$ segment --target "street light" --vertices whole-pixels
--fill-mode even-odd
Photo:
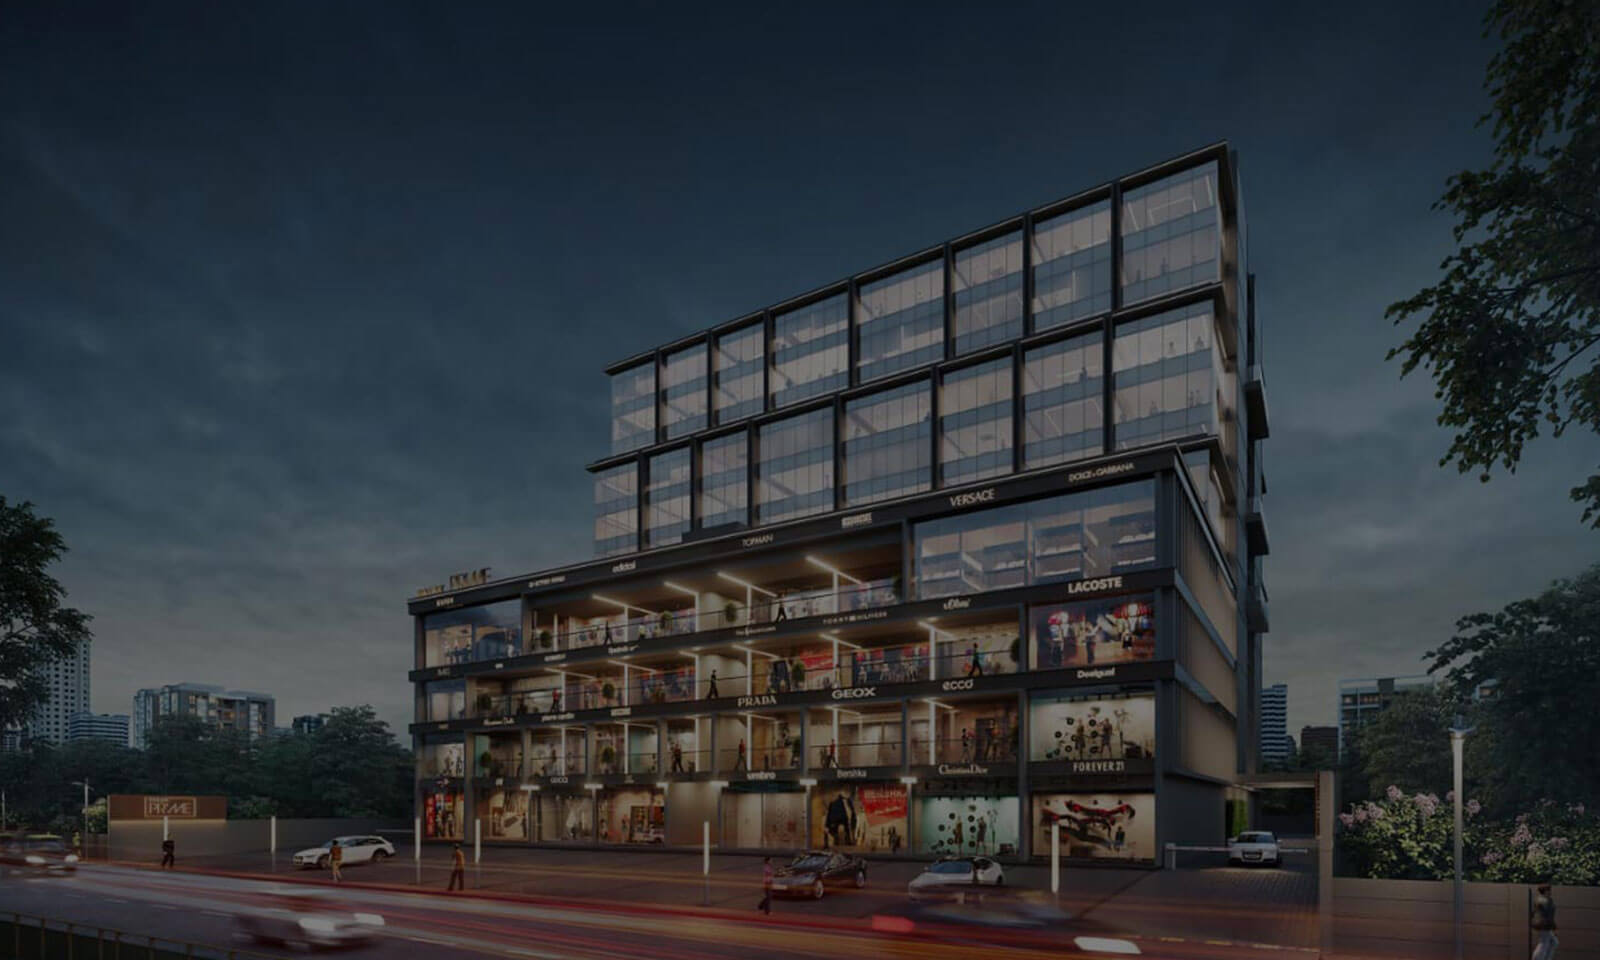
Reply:
[[[1454,960],[1463,960],[1463,903],[1464,895],[1463,872],[1463,829],[1464,825],[1463,806],[1464,801],[1463,754],[1465,738],[1474,731],[1475,727],[1466,726],[1464,716],[1457,714],[1453,725],[1449,731],[1452,749],[1454,802],[1454,891],[1453,906],[1454,928]]]
[[[72,785],[81,785],[83,789],[83,798],[82,813],[83,825],[78,853],[82,857],[83,844],[87,843],[89,832],[88,816],[90,785],[89,781],[73,781]]]

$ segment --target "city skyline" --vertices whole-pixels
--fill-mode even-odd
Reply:
[[[0,199],[13,214],[0,229],[0,320],[19,346],[0,361],[0,488],[55,518],[71,550],[59,571],[73,604],[97,616],[93,712],[121,713],[135,690],[170,680],[165,662],[277,692],[286,716],[368,701],[400,732],[413,709],[392,679],[406,670],[399,596],[468,568],[512,576],[590,554],[587,464],[605,456],[606,364],[1032,206],[1224,138],[1242,155],[1274,429],[1268,461],[1273,623],[1262,681],[1294,687],[1287,728],[1337,722],[1335,682],[1325,675],[1408,676],[1459,616],[1529,595],[1584,565],[1589,539],[1565,493],[1582,460],[1577,448],[1535,443],[1519,472],[1484,485],[1435,464],[1449,440],[1433,423],[1432,385],[1381,360],[1399,337],[1381,310],[1430,280],[1449,241],[1447,218],[1427,210],[1448,174],[1486,154],[1479,78],[1490,49],[1474,19],[1409,8],[1376,36],[1377,6],[1343,15],[1273,12],[1249,24],[1220,24],[1178,7],[1156,18],[1175,38],[1258,52],[1250,64],[1195,71],[1157,62],[1130,78],[1115,47],[1074,50],[1072,71],[1052,71],[1047,37],[962,23],[970,42],[913,65],[865,38],[908,25],[867,17],[858,34],[748,22],[788,54],[827,45],[828,83],[788,77],[716,33],[665,23],[622,38],[621,68],[581,90],[562,80],[575,64],[530,23],[453,24],[460,48],[448,56],[422,42],[434,25],[397,15],[373,38],[332,12],[312,27],[281,11],[254,28],[305,37],[304,61],[270,93],[252,84],[247,38],[227,31],[207,37],[155,12],[127,24],[135,39],[110,45],[57,23],[4,33],[0,77],[26,70],[50,83],[0,82]],[[663,76],[665,35],[709,65],[704,73]],[[1015,102],[964,92],[961,76],[1019,90]],[[1275,45],[1273,38],[1313,30],[1328,41],[1311,52]],[[1117,34],[1110,14],[1087,12],[1073,30]],[[892,84],[858,100],[859,90],[901,74],[922,82],[917,94]],[[948,118],[983,114],[968,137],[951,138]],[[359,669],[377,678],[365,687],[339,679]],[[951,28],[933,12],[912,31]],[[1438,40],[1420,51],[1406,39],[1421,30]],[[323,87],[352,91],[346,101],[316,97]],[[138,126],[118,111],[140,102]]]

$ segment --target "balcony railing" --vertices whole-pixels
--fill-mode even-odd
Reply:
[[[903,761],[902,743],[897,739],[884,741],[841,741],[837,743],[815,744],[811,746],[813,767],[821,769],[844,767],[899,766]]]
[[[1018,752],[1013,733],[988,735],[975,732],[967,737],[945,737],[934,741],[931,759],[928,740],[914,736],[911,741],[911,762],[915,764],[1016,763]]]

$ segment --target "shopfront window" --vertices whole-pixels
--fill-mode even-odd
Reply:
[[[774,407],[781,407],[806,399],[842,389],[848,382],[848,306],[846,294],[840,295],[776,316],[771,353],[771,378],[769,386]]]
[[[1121,240],[1122,250],[1122,304],[1132,304],[1193,285],[1216,281],[1219,277],[1221,225],[1216,163],[1207,163],[1148,185],[1124,192],[1122,202]]]
[[[913,527],[917,597],[926,599],[1112,574],[1147,568],[1155,564],[1155,502],[1153,481],[1145,480],[920,522]]]
[[[594,802],[588,794],[566,794],[545,792],[536,795],[536,819],[538,840],[545,842],[588,843],[594,839]]]
[[[1153,793],[1034,793],[1031,800],[1033,834],[1032,841],[1034,851],[1049,851],[1052,825],[1059,824],[1062,855],[1070,858],[1113,859],[1150,862],[1156,860],[1155,831],[1155,799]]]
[[[594,539],[596,556],[603,557],[634,551],[638,548],[637,513],[637,465],[631,461],[596,473],[594,481],[595,521]]]
[[[528,794],[515,786],[500,786],[487,788],[479,793],[477,813],[484,823],[484,832],[486,837],[499,840],[529,840]]]
[[[707,424],[707,346],[701,343],[664,356],[662,361],[661,386],[661,418],[665,439],[671,440],[705,428]]]
[[[1155,746],[1155,703],[1153,694],[1133,694],[1113,697],[1096,697],[1035,695],[1030,701],[1030,736],[1029,759],[1035,762],[1068,762],[1087,772],[1125,772],[1127,761],[1147,761],[1153,759]]]
[[[955,354],[961,355],[995,344],[1019,338],[1023,335],[1023,244],[1021,230],[956,252],[953,260],[952,289],[954,301],[953,328]]]
[[[424,616],[424,637],[425,667],[459,664],[518,655],[523,652],[521,600],[511,600],[481,606],[430,614]]]
[[[665,843],[665,796],[659,789],[628,788],[601,791],[597,798],[599,837],[600,843],[629,844]]]
[[[1143,594],[1090,600],[1067,604],[1034,606],[1029,613],[1035,646],[1035,669],[1047,670],[1149,660],[1155,654],[1156,628],[1152,595]]]
[[[826,512],[833,509],[833,407],[824,408],[761,426],[758,432],[757,491],[757,523],[764,524]]]
[[[655,370],[653,360],[611,375],[612,438],[611,451],[613,455],[624,453],[650,445],[655,441],[656,419],[656,393]]]
[[[686,447],[650,457],[647,465],[648,479],[645,494],[646,546],[656,547],[680,542],[690,529],[691,467],[691,448]]]
[[[949,856],[1013,856],[1018,852],[1020,839],[1020,805],[1017,795],[1000,796],[921,796],[917,797],[918,852],[926,855]]]
[[[887,278],[862,284],[859,290],[857,323],[859,380],[863,382],[941,359],[944,355],[944,292],[943,259],[905,270]]]
[[[1111,287],[1110,202],[1102,201],[1034,224],[1032,267],[1034,282],[1032,308],[1034,331],[1041,331],[1069,324],[1111,310]]]
[[[759,413],[763,409],[764,325],[758,323],[718,336],[715,342],[713,384],[716,423],[725,424]]]
[[[1013,439],[1012,402],[1012,360],[1006,357],[943,374],[940,398],[940,486],[951,486],[1011,472]]]
[[[423,836],[434,839],[461,839],[463,835],[464,807],[464,795],[457,787],[426,783],[423,801]]]
[[[466,717],[466,689],[465,680],[452,680],[431,681],[424,684],[422,698],[417,719],[420,722],[441,722]]]
[[[828,783],[814,789],[811,794],[811,843],[813,847],[855,852],[892,853],[908,846],[907,815],[907,786],[897,783],[843,784]]]
[[[1121,450],[1200,434],[1221,435],[1225,410],[1231,410],[1231,376],[1217,341],[1212,305],[1207,301],[1118,325],[1113,345],[1113,400],[1115,449]]]
[[[805,846],[805,812],[806,792],[793,788],[768,789],[756,784],[736,785],[722,794],[722,842],[724,846],[737,849],[773,849],[791,851]]]
[[[465,776],[465,748],[463,739],[458,735],[453,739],[425,739],[419,751],[417,769],[419,778],[425,780],[435,780],[443,778],[459,778]]]
[[[1104,451],[1103,364],[1104,335],[1096,332],[1030,349],[1025,355],[1023,371],[1024,439],[1024,464],[1028,470],[1098,455]]]
[[[702,529],[710,529],[730,524],[744,525],[748,522],[747,433],[740,431],[729,435],[704,441],[701,445],[700,470],[701,474],[700,511],[700,525]]]
[[[844,505],[852,507],[928,490],[931,484],[931,392],[929,383],[920,381],[871,395],[846,401],[844,415]]]

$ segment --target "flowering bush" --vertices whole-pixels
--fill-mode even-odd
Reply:
[[[1484,820],[1480,803],[1470,798],[1464,806],[1464,863],[1469,879],[1498,882],[1600,885],[1600,817],[1589,815],[1581,803],[1568,806],[1546,801],[1509,823]],[[1420,793],[1409,797],[1391,785],[1382,801],[1355,805],[1352,810],[1338,815],[1342,829],[1340,844],[1354,872],[1362,876],[1393,879],[1447,879],[1453,876],[1453,794],[1442,803],[1437,795]]]

